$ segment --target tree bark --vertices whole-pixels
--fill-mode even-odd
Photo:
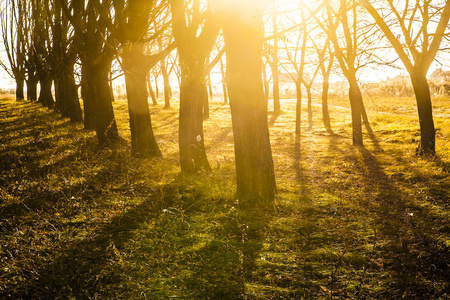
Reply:
[[[207,90],[204,74],[204,63],[195,61],[191,62],[181,61],[181,68],[180,103],[179,132],[180,160],[181,167],[184,172],[193,172],[201,170],[211,171],[211,169],[205,151],[203,129],[203,116],[204,98],[207,97]]]
[[[21,79],[16,77],[16,101],[21,101],[25,99],[24,92],[24,79]]]
[[[328,132],[331,132],[331,127],[329,111],[328,104],[329,81],[324,79],[322,85],[322,114],[323,122],[324,126]]]
[[[155,76],[155,90],[156,98],[159,99],[160,94],[158,82],[158,77],[160,76],[156,75]]]
[[[169,75],[165,64],[165,60],[162,60],[161,63],[161,69],[163,78],[164,88],[164,98],[165,104],[164,108],[168,109],[171,105],[170,103],[172,95],[172,91],[171,88]]]
[[[187,173],[195,172],[201,170],[210,171],[211,169],[205,151],[203,129],[203,110],[205,98],[207,95],[207,88],[205,79],[206,75],[206,62],[215,43],[220,28],[215,19],[213,14],[213,10],[208,6],[204,12],[202,13],[197,5],[194,11],[193,19],[200,18],[206,18],[199,34],[200,27],[198,23],[193,21],[188,27],[186,24],[185,13],[187,8],[183,0],[174,0],[170,2],[172,15],[172,22],[173,32],[178,49],[179,55],[181,79],[180,80],[180,100],[179,133],[180,161],[182,172]]]
[[[76,85],[73,70],[73,66],[65,66],[61,69],[61,73],[55,80],[55,97],[56,103],[55,105],[57,110],[63,117],[68,118],[73,122],[82,122],[83,118],[78,96],[78,89]]]
[[[269,99],[270,93],[270,88],[269,81],[267,77],[267,72],[265,63],[264,65],[263,63],[262,68],[263,81],[264,93],[265,101],[266,105],[265,105],[267,110],[268,108]]]
[[[311,129],[312,129],[313,125],[313,121],[312,114],[313,116],[312,105],[312,99],[311,86],[306,86],[307,96],[308,100],[307,104],[308,116],[308,128]]]
[[[86,66],[85,67],[82,63],[81,70],[81,97],[83,101],[84,123],[84,128],[88,130],[95,130],[95,109],[93,103],[89,100],[88,89],[88,83],[89,77],[88,72]]]
[[[435,155],[435,129],[433,117],[432,112],[432,107],[430,91],[428,82],[426,76],[426,72],[415,71],[410,74],[415,95],[418,109],[419,120],[421,135],[421,140],[417,153],[420,155]]]
[[[361,117],[362,111],[361,107],[362,101],[362,95],[358,85],[354,83],[350,83],[349,96],[350,103],[351,107],[352,123],[352,138],[354,146],[363,146],[362,130],[362,126]]]
[[[113,87],[112,78],[112,73],[110,70],[108,73],[109,86],[109,90],[111,95],[112,102],[116,101],[115,100]]]
[[[27,86],[27,99],[30,101],[37,101],[37,81],[35,76],[30,76],[30,74],[26,82]]]
[[[40,92],[38,101],[43,105],[41,106],[50,107],[48,108],[53,107],[55,102],[54,101],[52,93],[52,80],[49,78],[45,77],[40,79]]]
[[[266,208],[271,207],[276,194],[276,187],[272,154],[270,143],[267,112],[262,79],[262,38],[261,33],[263,9],[256,9],[260,4],[251,0],[252,4],[244,5],[237,10],[227,9],[223,24],[224,37],[227,51],[227,83],[229,94],[232,117],[233,134],[234,138],[237,182],[237,196],[242,206],[250,206],[259,205]]]
[[[301,83],[298,79],[295,83],[296,87],[296,99],[297,97],[296,106],[296,119],[295,134],[296,136],[300,136],[301,130],[301,118],[302,100],[302,96]]]
[[[131,43],[122,56],[122,62],[124,69],[126,85],[130,122],[132,145],[132,155],[155,157],[163,157],[155,138],[152,127],[150,112],[148,104],[147,83],[147,78],[148,68],[143,62],[145,58],[142,41],[135,44]]]
[[[151,84],[151,79],[149,74],[147,77],[147,83],[148,91],[150,95],[152,100],[152,104],[156,106],[157,105],[157,101],[156,96]]]
[[[274,113],[275,115],[279,115],[281,111],[280,100],[279,85],[278,66],[274,64],[273,68],[272,66],[273,82],[273,97]]]
[[[220,67],[222,79],[222,86],[223,94],[224,104],[228,104],[228,94],[227,90],[226,81],[225,70],[222,58],[220,58]]]
[[[213,89],[211,79],[211,77],[209,73],[207,77],[208,91],[209,99],[212,100],[213,98]]]
[[[96,132],[98,141],[100,145],[103,145],[118,138],[118,131],[113,109],[109,83],[108,79],[108,75],[110,67],[110,60],[95,63],[95,59],[91,56],[90,59],[85,59],[82,64],[84,73],[81,75],[84,76],[83,83],[83,98],[85,106],[85,120],[89,120],[88,123],[91,127],[90,121],[91,122]]]
[[[207,87],[206,95],[207,96],[203,97],[203,118],[206,119],[204,120],[209,119],[209,110],[210,112],[209,105],[209,98],[208,89]]]
[[[278,40],[277,31],[278,33],[277,18],[276,5],[274,5],[273,14],[272,13],[273,31],[274,37],[273,60],[272,66],[273,84],[273,96],[274,114],[276,115],[280,114],[281,109],[280,104],[279,80],[278,61],[279,61],[278,56]]]

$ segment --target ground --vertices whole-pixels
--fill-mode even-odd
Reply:
[[[115,101],[114,106],[122,139],[109,147],[99,149],[94,134],[33,103],[0,99],[0,298],[23,299],[380,299],[450,299],[450,176],[450,99],[433,99],[437,134],[437,157],[419,157],[415,155],[420,136],[414,99],[382,99],[366,97],[366,104],[374,135],[364,134],[365,147],[352,147],[348,99],[331,99],[332,134],[321,126],[320,105],[314,106],[314,122],[312,128],[303,122],[300,146],[295,146],[294,101],[283,99],[281,116],[268,115],[278,189],[278,195],[272,211],[242,209],[235,197],[235,180],[230,108],[216,100],[211,102],[211,118],[205,121],[205,142],[213,173],[184,176],[180,174],[177,140],[177,108],[151,107],[155,134],[164,155],[163,160],[131,157],[126,101]]]

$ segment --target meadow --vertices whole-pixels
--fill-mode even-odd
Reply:
[[[450,98],[433,98],[437,142],[435,158],[415,156],[420,137],[417,113],[414,98],[367,98],[365,102],[373,134],[364,133],[365,147],[352,147],[351,142],[351,121],[348,99],[330,99],[332,134],[322,126],[320,106],[314,106],[313,127],[309,128],[305,109],[299,146],[295,142],[295,101],[282,99],[282,113],[278,116],[268,114],[278,193],[273,210],[242,209],[235,197],[234,153],[230,109],[218,99],[211,101],[210,119],[205,121],[205,141],[209,160],[213,170],[211,174],[181,175],[178,161],[178,107],[150,106],[155,133],[164,159],[132,158],[128,122],[127,102],[119,99],[113,103],[122,139],[104,148],[98,148],[95,134],[84,130],[82,124],[70,123],[53,112],[34,103],[1,99],[0,105],[0,299],[13,299],[450,299]]]

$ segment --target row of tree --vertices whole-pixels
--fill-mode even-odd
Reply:
[[[349,96],[351,107],[354,145],[363,145],[362,123],[370,130],[356,73],[370,62],[387,62],[382,59],[383,53],[396,53],[410,75],[416,96],[421,132],[420,154],[435,154],[435,136],[430,93],[426,74],[449,30],[450,1],[433,0],[396,2],[391,0],[372,2],[365,0],[322,0],[306,4],[298,1],[256,0],[239,1],[233,0],[5,0],[1,9],[2,36],[9,65],[1,64],[16,80],[16,99],[24,99],[24,81],[27,86],[27,98],[52,108],[74,121],[84,121],[85,128],[95,130],[100,144],[108,143],[119,137],[112,104],[111,67],[114,61],[118,61],[125,78],[130,122],[133,155],[162,157],[153,132],[148,102],[149,71],[177,48],[180,94],[179,131],[180,164],[183,172],[209,171],[210,167],[206,156],[203,131],[203,119],[208,113],[207,77],[214,66],[220,62],[222,73],[226,64],[226,86],[223,93],[229,95],[232,117],[235,146],[238,198],[269,204],[277,194],[267,120],[269,81],[265,65],[270,65],[273,87],[274,114],[280,113],[279,84],[280,70],[289,75],[297,86],[297,110],[296,135],[300,134],[302,86],[307,90],[309,119],[311,125],[311,87],[319,73],[323,83],[322,103],[324,126],[331,131],[327,101],[329,78],[336,61],[349,84]],[[168,78],[165,62],[161,66],[167,88]],[[83,100],[84,117],[78,97],[78,86]],[[221,59],[226,52],[226,60]]]

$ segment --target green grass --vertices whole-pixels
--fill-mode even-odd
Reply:
[[[450,299],[450,212],[449,208],[450,190],[450,99],[435,99],[435,119],[437,131],[437,156],[432,158],[414,156],[420,138],[414,99],[399,99],[367,99],[367,108],[375,136],[364,135],[365,149],[351,146],[351,125],[347,99],[330,99],[333,134],[329,135],[321,124],[320,107],[314,107],[314,127],[310,130],[303,124],[300,147],[294,147],[294,102],[283,101],[281,116],[269,115],[272,145],[279,194],[272,212],[241,209],[235,197],[234,152],[229,108],[217,102],[211,102],[211,118],[205,122],[205,141],[213,174],[189,176],[181,175],[178,164],[177,107],[168,110],[151,106],[154,130],[165,159],[143,159],[130,156],[130,141],[126,101],[114,102],[121,140],[109,148],[99,150],[94,134],[35,104],[0,100],[0,298],[25,299],[352,299]]]

